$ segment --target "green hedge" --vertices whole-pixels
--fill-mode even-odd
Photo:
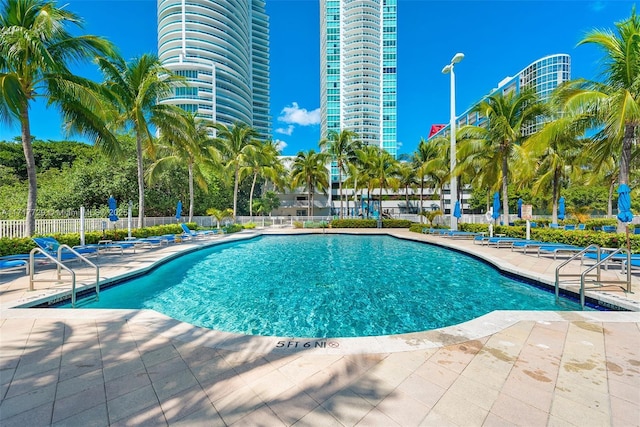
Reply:
[[[0,238],[0,256],[20,254],[27,254],[36,246],[31,238]],[[142,229],[132,229],[132,237],[142,238],[167,234],[182,234],[183,230],[179,224],[171,224],[169,225],[163,225],[147,227]],[[85,244],[96,244],[101,240],[112,240],[116,241],[123,240],[128,236],[128,230],[122,229],[106,229],[103,235],[102,231],[85,232]],[[80,233],[69,233],[65,234],[55,233],[47,236],[53,237],[61,243],[66,244],[73,247],[80,244]],[[197,229],[197,223],[186,223],[190,229]]]
[[[553,243],[563,243],[583,247],[589,246],[591,244],[596,244],[602,247],[611,247],[616,248],[626,245],[626,233],[607,233],[599,231],[587,230],[583,231],[575,230],[566,230],[549,228],[533,227],[531,230],[531,239],[536,240]],[[526,238],[526,227],[522,226],[496,226],[493,233],[504,234],[509,237]],[[488,232],[488,224],[460,224],[459,228],[461,231],[480,232]],[[630,244],[632,252],[636,253],[640,253],[640,235],[631,234],[630,237]],[[612,220],[615,224],[615,220],[606,219],[608,220],[599,220],[594,224],[611,225]]]
[[[331,221],[331,228],[378,228],[378,220],[374,219],[335,219]],[[410,228],[414,224],[412,221],[399,219],[382,219],[382,228]]]

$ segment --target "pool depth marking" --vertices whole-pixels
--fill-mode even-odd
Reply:
[[[276,342],[275,348],[328,348],[339,348],[339,343],[335,341],[320,340],[304,341],[291,340],[287,341],[281,341]]]

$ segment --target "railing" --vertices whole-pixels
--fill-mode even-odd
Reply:
[[[578,274],[572,273],[561,274],[560,270],[567,265],[572,261],[577,259],[582,256],[588,252],[595,250],[597,255],[597,263],[596,280],[600,282],[601,274],[600,264],[601,256],[601,249],[599,245],[592,244],[587,247],[581,251],[575,254],[565,261],[556,267],[555,274],[555,293],[556,301],[560,300],[559,299],[559,291],[560,277],[580,277],[582,282],[586,274],[580,273]],[[582,292],[581,294],[582,309],[584,305],[582,298]],[[590,271],[594,269],[589,269]]]
[[[625,252],[627,256],[626,262],[628,267],[630,265],[631,255],[627,248],[621,247],[623,248],[618,248],[607,254],[607,256],[601,259],[598,255],[598,262],[594,265],[588,268],[581,274],[580,289],[580,298],[581,306],[584,310],[585,300],[585,279],[587,274],[595,268],[597,268],[599,273],[601,265],[616,259],[615,255]],[[625,292],[630,293],[631,291],[631,272],[630,268],[626,268],[626,280],[606,280],[605,282],[601,281],[599,276],[596,283],[601,286],[603,283],[612,284],[626,284],[627,288],[625,289],[621,287]]]
[[[39,248],[35,248],[30,251],[29,276],[30,274],[29,289],[31,291],[35,290],[34,283],[37,282],[61,282],[62,280],[61,270],[63,269],[70,273],[72,285],[71,294],[72,304],[72,308],[75,308],[76,300],[76,273],[62,262],[62,252],[66,249],[79,259],[83,261],[95,269],[96,278],[95,285],[96,299],[99,299],[100,286],[99,277],[99,267],[90,261],[72,248],[65,244],[61,244],[58,249],[57,258],[53,257],[50,253]],[[35,257],[36,253],[40,253],[55,264],[57,270],[56,275],[56,279],[35,279]]]

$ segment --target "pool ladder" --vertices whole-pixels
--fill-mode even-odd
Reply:
[[[30,251],[29,264],[29,273],[30,277],[29,284],[29,290],[34,291],[34,282],[54,282],[58,283],[63,282],[61,270],[67,271],[71,276],[71,300],[72,308],[75,308],[76,302],[76,273],[61,261],[63,248],[67,250],[76,256],[80,260],[94,268],[95,272],[95,284],[96,300],[99,299],[100,284],[99,279],[99,267],[82,255],[66,244],[63,244],[58,247],[57,258],[40,248],[35,248]],[[43,255],[56,265],[56,279],[35,279],[35,255],[39,253]]]
[[[569,258],[556,267],[555,274],[555,289],[556,301],[559,297],[560,277],[567,277],[580,278],[580,300],[581,308],[584,309],[585,303],[585,296],[586,282],[589,275],[595,276],[595,279],[590,279],[590,283],[600,286],[604,284],[626,284],[626,289],[620,286],[626,293],[631,293],[631,286],[630,251],[625,247],[615,249],[607,248],[602,248],[598,245],[592,244]],[[614,256],[625,252],[627,256],[626,263],[626,280],[602,280],[601,271],[603,265],[606,269],[606,264],[614,260]],[[596,263],[588,267],[579,273],[560,273],[560,270],[574,260],[583,258],[586,253],[596,251]],[[589,290],[598,290],[593,287]]]

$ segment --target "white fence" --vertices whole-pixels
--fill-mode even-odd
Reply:
[[[230,218],[223,220],[222,226],[235,222],[240,224],[255,223],[257,227],[294,227],[294,222],[321,221],[330,221],[332,216],[316,216],[312,217],[302,216],[241,216],[234,221]],[[41,235],[76,233],[81,233],[81,219],[37,219],[35,233]],[[108,229],[129,230],[128,218],[121,218],[114,223],[105,218],[84,218],[84,232],[101,231]],[[0,220],[0,237],[15,238],[24,236],[25,220]],[[178,223],[175,217],[145,217],[145,227]],[[192,219],[199,227],[210,228],[217,228],[217,221],[212,216],[197,216]],[[460,218],[459,223],[489,223],[484,215],[478,215],[465,214]],[[393,215],[393,219],[406,219],[414,222],[428,224],[426,219],[417,215],[403,215]],[[434,223],[440,225],[449,226],[450,216],[438,216]],[[137,228],[137,217],[133,217],[131,221],[131,228]],[[635,216],[633,223],[640,224],[640,216]],[[549,217],[541,216],[534,216],[534,220]],[[510,221],[517,219],[516,215],[510,215]],[[188,218],[183,216],[180,222],[186,222]]]

